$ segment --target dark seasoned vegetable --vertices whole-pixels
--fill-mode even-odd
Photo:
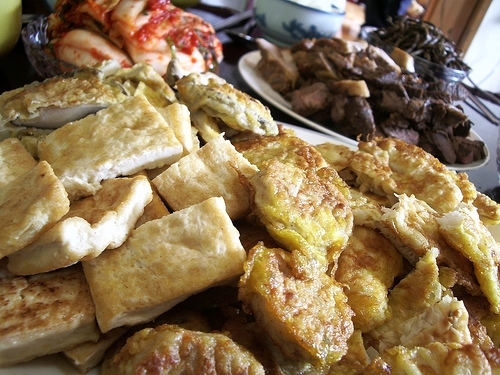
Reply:
[[[461,54],[454,42],[447,37],[441,30],[430,22],[414,19],[404,15],[393,20],[391,25],[387,27],[378,29],[372,32],[377,37],[384,43],[394,47],[397,47],[415,56],[423,58],[432,62],[449,68],[468,71],[471,68],[461,60]]]

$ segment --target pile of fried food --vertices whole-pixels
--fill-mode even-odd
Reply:
[[[476,190],[465,174],[449,170],[426,151],[397,139],[379,138],[359,143],[357,150],[333,143],[311,145],[274,121],[265,106],[212,73],[193,73],[178,79],[171,88],[148,64],[114,69],[105,64],[76,71],[73,76],[57,77],[1,94],[0,101],[1,124],[7,138],[1,142],[0,233],[0,366],[6,367],[59,351],[84,373],[100,363],[102,375],[150,373],[287,374],[491,373],[499,370],[500,320],[500,246],[487,228],[500,222],[500,206]],[[32,127],[47,120],[39,111],[74,107],[103,106],[96,113],[85,114],[54,129]]]
[[[168,64],[174,57],[183,69],[190,72],[202,72],[216,70],[223,57],[222,46],[211,24],[205,21],[199,16],[175,6],[168,0],[117,0],[107,1],[85,0],[58,0],[55,5],[55,12],[48,16],[47,31],[49,42],[45,47],[48,54],[53,55],[58,59],[76,67],[90,66],[102,61],[113,59],[120,62],[123,67],[130,67],[136,63],[147,63],[153,66],[159,74],[165,75]]]
[[[469,139],[472,123],[461,107],[454,104],[455,100],[465,97],[465,90],[459,85],[453,85],[441,80],[430,82],[416,74],[412,55],[396,47],[390,55],[380,48],[361,41],[349,41],[339,38],[321,38],[317,39],[305,39],[288,48],[281,48],[263,39],[258,40],[261,58],[256,67],[265,81],[289,103],[292,110],[301,115],[352,139],[370,140],[376,137],[392,137],[417,145],[433,155],[446,164],[467,164],[485,158],[485,147],[482,141]]]

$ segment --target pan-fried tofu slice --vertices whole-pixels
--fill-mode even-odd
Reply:
[[[4,268],[0,269],[0,293],[2,301],[0,305],[0,366],[8,366],[30,360],[37,357],[61,351],[88,341],[96,341],[100,334],[95,321],[95,310],[89,289],[80,265],[76,265],[64,269],[28,277],[14,276]]]
[[[201,203],[144,224],[135,230],[121,247],[104,251],[99,257],[82,262],[85,274],[95,303],[97,320],[102,332],[107,332],[116,327],[139,324],[153,319],[190,296],[216,285],[220,285],[232,281],[243,273],[243,263],[246,258],[246,253],[239,239],[239,233],[227,214],[223,198],[216,196]]]
[[[172,209],[179,210],[198,203],[215,196],[222,196],[225,201],[229,216],[233,219],[239,218],[250,212],[250,199],[248,191],[240,180],[242,175],[250,178],[259,170],[239,153],[229,141],[224,140],[223,136],[219,135],[195,152],[184,157],[152,180],[159,193]],[[182,185],[182,189],[177,188]]]
[[[138,219],[143,214],[145,206],[152,200],[152,191],[150,183],[145,176],[137,176],[133,178],[119,178],[103,181],[101,189],[93,196],[75,202],[70,206],[70,210],[64,218],[46,232],[37,240],[26,247],[10,255],[8,267],[12,273],[20,275],[27,275],[46,272],[71,265],[83,259],[92,259],[108,248],[116,248],[124,242],[134,227]]]
[[[6,185],[13,180],[29,170],[36,166],[37,162],[17,138],[8,138],[0,143],[0,174],[2,177],[0,180],[0,188]]]
[[[70,203],[66,192],[61,182],[54,173],[50,165],[46,161],[41,161],[35,166],[0,189],[0,233],[0,258],[9,255],[33,242],[46,230],[52,226],[68,212]]]
[[[40,158],[49,162],[67,190],[71,201],[94,194],[100,187],[100,181],[124,175],[129,175],[144,169],[151,169],[174,163],[182,156],[183,148],[164,119],[143,96],[136,96],[98,112],[98,113],[68,124],[48,135],[39,145]]]

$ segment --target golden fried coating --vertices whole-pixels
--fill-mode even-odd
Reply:
[[[354,312],[353,322],[356,329],[366,332],[381,324],[392,316],[388,303],[388,291],[393,285],[395,277],[403,273],[403,258],[389,240],[373,229],[362,227],[354,227],[351,239],[339,258],[338,267],[335,273],[335,279],[346,286],[345,291],[350,306]]]
[[[276,135],[278,132],[277,126],[270,113],[269,109],[256,99],[241,91],[237,90],[223,79],[212,73],[191,73],[176,82],[179,96],[181,101],[188,106],[191,111],[201,109],[210,116],[215,117],[223,121],[227,126],[240,131],[250,131],[257,134],[264,135]]]
[[[475,295],[481,294],[475,277],[472,264],[466,257],[449,245],[440,232],[438,221],[440,215],[422,200],[403,194],[399,196],[399,202],[390,209],[384,209],[385,213],[375,225],[382,233],[394,243],[396,247],[410,263],[414,264],[427,252],[435,247],[439,249],[438,264],[448,266],[456,272],[456,283],[462,285],[471,293]]]
[[[280,124],[279,129],[279,134],[275,136],[261,137],[257,137],[247,140],[233,143],[237,150],[254,165],[261,169],[267,161],[273,159],[292,164],[299,168],[306,170],[311,168],[316,169],[328,166],[328,164],[321,154],[311,145],[296,136],[294,131],[289,129],[283,128]]]
[[[352,232],[353,216],[347,198],[349,191],[334,169],[329,167],[322,168],[316,171],[310,170],[304,171],[292,165],[273,159],[260,171],[249,180],[254,191],[253,206],[253,212],[258,216],[274,239],[289,251],[298,250],[324,264],[334,262],[346,244]]]
[[[352,311],[347,302],[347,298],[342,289],[341,285],[325,273],[321,264],[298,251],[288,252],[279,248],[266,248],[263,244],[259,244],[251,250],[245,266],[245,273],[240,280],[239,298],[243,301],[245,308],[255,316],[257,322],[269,335],[285,356],[300,361],[305,361],[319,367],[328,366],[337,361],[347,352],[347,341],[353,332]]]
[[[236,374],[247,375],[265,375],[263,367],[248,350],[237,344],[228,337],[220,333],[208,333],[188,330],[175,325],[165,324],[154,328],[146,328],[137,332],[127,340],[126,344],[116,353],[107,356],[101,369],[101,375],[169,374],[207,374],[230,375]]]
[[[339,172],[347,168],[352,157],[355,151],[351,147],[341,144],[327,143],[317,145],[313,147],[320,152],[325,159],[333,168]]]
[[[394,204],[397,200],[393,194],[402,194],[413,195],[426,202],[435,210],[440,213],[451,211],[462,201],[474,201],[476,194],[474,186],[462,175],[450,170],[437,159],[420,148],[400,140],[389,138],[378,138],[368,142],[359,142],[359,149],[352,157],[349,167],[357,176],[357,184],[362,192],[369,191],[389,198]]]
[[[481,220],[486,226],[495,225],[500,223],[500,205],[486,195],[478,192],[477,196],[473,203],[473,204],[477,209]]]
[[[448,294],[443,293],[443,288],[439,281],[439,271],[436,261],[438,250],[434,248],[425,254],[417,264],[415,269],[406,276],[389,294],[389,302],[394,317],[368,333],[378,342],[378,351],[382,352],[387,349],[400,345],[410,348],[416,346],[424,346],[434,342],[440,342],[451,345],[460,346],[471,344],[472,340],[468,325],[468,313],[463,302]]]
[[[450,245],[458,252],[462,254],[473,263],[475,276],[476,276],[482,291],[489,301],[491,305],[491,309],[495,314],[500,314],[500,283],[499,276],[500,254],[500,245],[481,221],[476,209],[472,206],[463,204],[458,207],[455,211],[447,213],[441,218],[437,220],[439,224],[439,231]]]

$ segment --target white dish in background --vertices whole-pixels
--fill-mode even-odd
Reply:
[[[264,99],[274,106],[290,116],[298,120],[302,123],[318,131],[334,137],[342,143],[348,145],[357,146],[357,142],[332,130],[325,126],[304,117],[292,111],[290,102],[286,101],[279,93],[273,90],[260,74],[256,66],[261,57],[260,51],[256,50],[247,53],[241,57],[238,63],[238,68],[241,75],[247,84]],[[485,158],[466,165],[462,164],[457,164],[447,165],[448,168],[457,171],[465,171],[479,168],[486,164],[489,160],[490,156],[489,150],[485,144]],[[469,137],[472,140],[479,140],[484,142],[477,133],[471,130]]]

